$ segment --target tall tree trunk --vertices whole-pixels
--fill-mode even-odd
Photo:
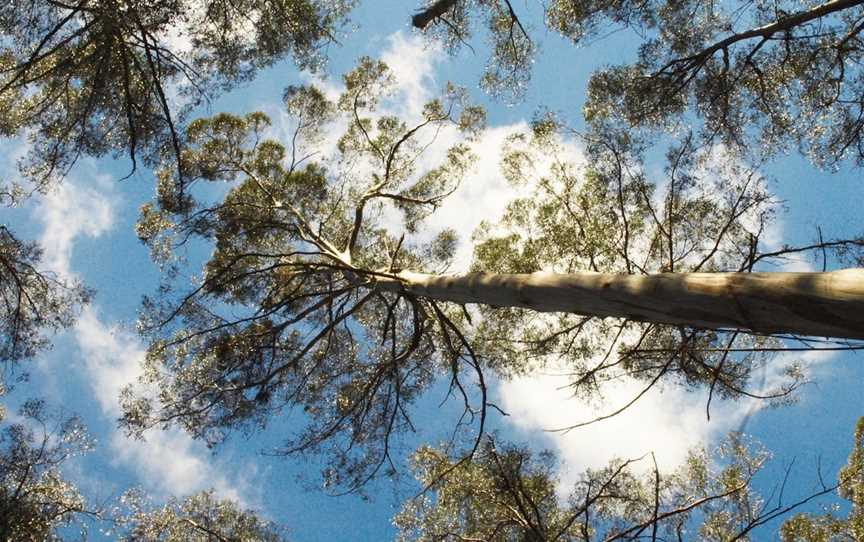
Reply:
[[[543,272],[528,274],[475,273],[438,275],[402,271],[392,278],[379,279],[378,287],[384,290],[405,292],[422,297],[465,304],[474,303],[502,307],[520,307],[542,312],[563,312],[604,317],[623,317],[631,320],[715,329],[738,328],[764,333],[777,333],[857,339],[864,339],[864,268],[818,273],[665,273],[650,275],[627,275],[596,273],[558,274]]]

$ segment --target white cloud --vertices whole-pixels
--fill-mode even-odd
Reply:
[[[70,265],[74,240],[80,237],[98,237],[110,230],[114,220],[112,209],[116,203],[110,185],[110,178],[95,172],[92,164],[87,160],[81,165],[88,170],[91,185],[77,184],[71,179],[59,185],[40,200],[36,211],[44,227],[40,243],[44,250],[44,267],[64,276],[73,276]]]
[[[614,413],[635,399],[649,384],[628,377],[601,385],[598,400],[590,401],[574,398],[570,390],[566,367],[558,367],[545,373],[499,381],[496,391],[496,403],[510,415],[506,420],[525,434],[554,450],[562,463],[561,491],[568,492],[578,475],[586,469],[604,467],[612,458],[635,459],[653,452],[661,470],[670,471],[683,463],[689,450],[699,448],[712,449],[731,431],[739,430],[751,416],[767,406],[769,401],[745,398],[733,401],[713,397],[710,406],[710,421],[707,416],[709,392],[706,388],[690,391],[679,385],[659,383],[622,412],[610,418],[570,430],[558,431]],[[750,392],[764,394],[776,391],[788,379],[783,370],[792,363],[799,363],[807,378],[815,378],[825,370],[826,363],[836,357],[836,351],[785,352],[776,356],[759,372],[753,375]],[[636,470],[653,468],[653,463],[645,461],[635,464]],[[806,400],[805,388],[795,393]]]
[[[433,97],[437,87],[434,72],[442,57],[441,51],[424,40],[418,35],[407,36],[401,31],[390,36],[387,41],[388,45],[381,54],[381,60],[390,67],[397,81],[397,88],[396,99],[392,102],[396,106],[392,112],[403,118],[416,118],[420,115],[423,105]]]
[[[178,430],[154,430],[147,433],[143,441],[129,438],[121,431],[115,429],[110,436],[109,442],[117,462],[134,468],[146,486],[165,495],[190,493],[213,487],[222,496],[242,501],[248,487],[241,486],[220,472],[226,470],[224,465],[214,465],[207,458],[208,452],[205,446]],[[103,413],[113,421],[121,414],[117,396],[124,385],[134,383],[140,373],[140,363],[146,352],[135,336],[116,327],[108,326],[100,320],[93,308],[87,308],[75,326],[75,337],[96,397]]]
[[[528,376],[500,382],[497,391],[499,404],[511,415],[508,419],[514,426],[540,440],[557,452],[564,466],[562,489],[566,491],[577,475],[585,469],[602,467],[613,457],[635,459],[653,451],[661,469],[670,470],[681,464],[691,448],[712,448],[730,431],[739,428],[747,418],[767,405],[766,400],[744,399],[735,402],[712,399],[710,422],[705,414],[709,393],[706,389],[689,391],[676,384],[659,385],[646,393],[625,411],[611,418],[568,431],[542,431],[571,427],[615,412],[637,397],[648,384],[628,377],[601,386],[601,400],[589,402],[573,397],[567,386],[570,381],[565,367],[558,367],[555,373]],[[788,378],[784,371],[792,362],[800,363],[806,378],[813,378],[824,370],[825,362],[835,357],[835,353],[823,352],[787,353],[775,355],[751,381],[751,391],[758,394],[775,393]],[[714,149],[705,166],[706,177],[720,183],[725,179],[739,179],[746,166],[722,154],[722,149]],[[784,242],[784,223],[777,221],[765,230],[763,240],[767,251],[779,248]],[[812,270],[804,258],[790,258],[779,270]],[[753,232],[758,228],[755,219],[750,217]],[[652,468],[652,463],[641,462],[641,468]],[[762,178],[755,177],[752,183],[763,183]],[[797,392],[800,397],[807,392],[805,388]],[[659,209],[664,202],[658,200],[656,204]]]
[[[662,390],[659,386],[648,392],[627,410],[611,418],[566,432],[547,432],[541,437],[558,452],[569,476],[575,475],[587,468],[604,467],[612,458],[635,459],[653,451],[661,469],[668,470],[680,464],[686,457],[689,449],[707,444],[709,440],[732,429],[743,416],[725,403],[716,400],[712,406],[712,420],[707,422],[705,409],[707,393],[689,393],[676,386]],[[648,384],[629,379],[605,386],[602,391],[605,400],[599,403],[590,403],[573,397],[567,387],[568,377],[549,374],[520,378],[502,382],[498,391],[502,408],[510,414],[509,420],[517,427],[537,437],[542,435],[536,430],[566,428],[614,412],[634,399]],[[565,475],[564,487],[569,480]]]
[[[527,122],[512,125],[492,127],[485,130],[473,147],[473,151],[479,158],[478,162],[467,175],[454,194],[446,200],[429,221],[430,225],[435,229],[452,228],[459,234],[461,242],[454,258],[452,271],[456,272],[467,271],[472,259],[473,246],[470,242],[470,236],[483,220],[493,222],[501,218],[506,207],[513,199],[525,195],[525,190],[513,186],[501,175],[499,167],[502,155],[502,145],[506,137],[514,132],[527,129]]]

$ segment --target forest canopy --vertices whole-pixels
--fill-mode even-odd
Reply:
[[[317,511],[304,516],[279,503],[299,489],[285,477],[297,468],[307,491],[368,498],[390,491],[402,510],[375,536],[403,540],[756,540],[774,533],[785,542],[864,539],[861,520],[862,425],[832,432],[834,461],[853,449],[838,476],[817,464],[791,483],[792,458],[817,442],[786,443],[772,455],[746,434],[752,419],[818,415],[809,384],[853,388],[861,373],[849,363],[864,338],[864,239],[857,216],[842,218],[842,204],[806,226],[793,222],[806,209],[855,200],[859,186],[837,182],[819,168],[860,177],[863,91],[859,69],[864,14],[859,2],[701,4],[550,2],[540,8],[504,0],[440,0],[400,9],[402,32],[381,38],[390,24],[376,6],[344,0],[31,1],[0,6],[0,131],[5,136],[0,220],[0,398],[0,538],[28,540],[303,540],[317,536],[294,528],[317,520],[320,537],[336,528]],[[656,429],[646,441],[614,447],[621,438],[577,439],[635,413]],[[819,397],[850,424],[862,406],[838,393]],[[546,406],[515,383],[555,378]],[[551,71],[542,60],[547,43],[573,54]],[[560,442],[598,451],[585,465]],[[813,201],[810,175],[823,177],[825,201]],[[670,417],[656,414],[651,397],[668,397]],[[660,456],[669,445],[681,451],[677,463]],[[776,176],[789,163],[805,174]],[[552,427],[542,409],[560,409]],[[786,153],[798,149],[811,166]],[[600,42],[627,52],[596,49]]]

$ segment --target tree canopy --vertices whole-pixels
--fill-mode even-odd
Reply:
[[[7,425],[0,434],[0,537],[4,540],[17,540],[31,542],[61,540],[61,528],[80,529],[86,525],[80,521],[81,516],[92,514],[78,488],[61,474],[61,465],[72,457],[87,452],[91,446],[90,440],[78,417],[59,418],[47,412],[44,402],[33,400],[25,403],[17,414],[21,420]]]
[[[429,102],[415,125],[391,115],[370,115],[392,82],[386,65],[365,58],[344,77],[346,90],[334,104],[314,87],[289,87],[285,107],[297,118],[293,149],[262,136],[270,120],[258,112],[242,118],[225,114],[192,123],[187,134],[191,145],[182,160],[197,181],[231,181],[232,189],[213,207],[174,190],[171,166],[160,173],[160,196],[154,205],[144,206],[137,233],[161,256],[178,241],[198,236],[215,243],[216,250],[205,266],[202,285],[178,301],[170,296],[148,302],[146,328],[153,332],[145,379],[161,388],[156,406],[144,397],[126,396],[124,423],[134,430],[173,420],[211,444],[220,441],[233,428],[262,426],[275,414],[297,405],[308,415],[309,426],[285,444],[284,452],[328,448],[333,458],[332,484],[356,487],[390,462],[389,435],[411,428],[408,405],[441,374],[451,374],[457,387],[465,369],[459,331],[441,308],[366,288],[377,276],[388,276],[397,265],[440,267],[452,256],[453,234],[446,231],[428,243],[410,247],[381,226],[380,202],[393,201],[410,229],[458,185],[472,157],[466,144],[458,142],[442,153],[432,167],[419,169],[421,154],[440,129],[471,133],[483,121],[481,111],[465,103],[462,91],[451,86],[441,98]],[[328,170],[331,163],[310,161],[322,131],[338,123],[341,118],[345,129],[330,159],[340,170]],[[214,304],[241,309],[243,317],[219,313]]]
[[[396,519],[401,541],[483,541],[528,540],[540,542],[575,541],[700,540],[714,542],[748,541],[757,527],[784,515],[814,497],[837,489],[854,504],[847,518],[837,518],[832,512],[818,517],[802,513],[785,521],[780,529],[783,542],[807,542],[861,539],[860,492],[862,474],[861,419],[855,433],[855,442],[847,466],[839,473],[837,485],[826,486],[793,502],[784,502],[782,494],[762,497],[751,486],[769,460],[769,453],[734,433],[711,454],[694,449],[677,472],[661,474],[653,456],[612,461],[605,468],[583,472],[565,497],[561,493],[553,457],[548,452],[536,456],[526,448],[508,444],[501,445],[489,438],[471,462],[453,464],[442,451],[424,447],[413,456],[414,470],[421,482],[432,489],[431,494],[407,503]],[[638,468],[647,461],[648,468]]]
[[[839,493],[851,505],[845,519],[831,509],[822,515],[804,513],[796,515],[785,522],[780,532],[782,542],[829,542],[845,540],[860,540],[864,535],[864,418],[860,418],[854,432],[854,445],[849,457],[847,465],[842,469],[839,475],[840,480]]]
[[[622,29],[640,43],[630,63],[600,68],[590,79],[583,113],[587,122],[620,122],[627,127],[679,127],[696,115],[703,120],[702,135],[756,154],[797,146],[817,164],[833,167],[847,157],[862,164],[864,153],[861,136],[864,125],[864,80],[860,69],[864,12],[858,0],[834,0],[826,2],[751,2],[722,4],[698,2],[645,2],[578,0],[554,0],[543,5],[545,27],[580,47]],[[539,32],[526,31],[528,16],[508,0],[494,1],[441,0],[429,3],[414,19],[414,24],[455,49],[470,41],[475,14],[486,17],[493,46],[484,82],[498,92],[519,93],[528,81]]]
[[[251,78],[257,71],[291,54],[304,67],[316,67],[323,59],[320,48],[335,41],[352,1],[295,0],[274,2],[264,0],[150,1],[82,0],[67,2],[48,0],[29,0],[4,3],[0,11],[0,101],[4,110],[0,131],[5,136],[29,131],[32,150],[22,170],[41,185],[65,174],[81,155],[128,154],[134,167],[139,154],[151,160],[161,151],[180,153],[179,126],[189,108],[214,98],[216,94]]]
[[[142,490],[129,490],[118,498],[109,498],[96,504],[93,498],[86,499],[74,481],[63,475],[62,469],[93,448],[92,440],[78,417],[65,417],[48,409],[44,401],[30,399],[20,408],[13,423],[8,423],[0,436],[0,539],[6,541],[39,542],[86,539],[93,530],[111,533],[112,539],[131,542],[281,542],[286,540],[283,529],[242,508],[236,502],[218,498],[211,490],[191,495],[182,500],[174,498],[161,506],[154,506]]]
[[[491,400],[490,382],[564,367],[574,397],[595,400],[605,382],[636,380],[642,388],[620,408],[594,418],[576,418],[565,431],[621,414],[657,385],[707,391],[706,417],[715,398],[788,402],[807,376],[784,352],[862,347],[845,340],[864,337],[864,238],[857,231],[803,245],[774,244],[769,235],[781,207],[759,170],[765,156],[795,145],[821,167],[864,160],[864,78],[859,70],[864,13],[858,0],[811,3],[642,3],[554,0],[543,6],[545,25],[578,45],[621,27],[642,40],[630,64],[602,67],[588,80],[583,133],[543,113],[505,138],[500,164],[490,164],[480,147],[486,115],[463,88],[449,83],[413,117],[393,104],[394,75],[384,62],[363,56],[339,87],[289,84],[283,99],[291,132],[280,139],[265,113],[218,114],[190,121],[199,108],[287,56],[314,73],[344,28],[351,0],[28,0],[0,6],[0,135],[26,138],[30,151],[17,168],[33,185],[0,182],[0,205],[20,204],[33,190],[47,192],[84,156],[128,158],[133,172],[153,167],[157,197],[142,207],[136,231],[163,272],[164,283],[143,304],[139,326],[148,347],[141,378],[121,392],[121,427],[144,439],[148,430],[178,426],[212,448],[239,431],[251,434],[289,415],[292,427],[274,451],[277,455],[322,454],[324,486],[334,492],[361,491],[376,478],[397,473],[405,433],[431,438],[417,421],[420,400],[436,390],[458,405],[445,443],[420,447],[411,460],[421,491],[395,519],[401,540],[748,540],[756,529],[833,490],[849,502],[849,512],[799,513],[780,527],[782,542],[828,542],[864,538],[864,421],[856,428],[854,449],[838,480],[791,504],[761,498],[751,485],[769,456],[733,433],[716,454],[694,450],[677,472],[661,472],[652,456],[617,460],[579,475],[573,488],[562,487],[552,454],[508,443],[489,430],[491,416],[508,415]],[[286,530],[210,490],[154,503],[140,490],[94,506],[61,467],[91,447],[79,418],[49,415],[42,400],[25,402],[0,435],[0,539],[61,541],[96,526],[115,539],[153,542],[287,540]],[[69,327],[94,293],[75,280],[42,269],[40,246],[19,240],[4,222],[0,227],[0,360],[7,374],[50,346],[50,334]],[[415,12],[410,22],[453,51],[469,44],[475,21],[482,19],[492,54],[480,86],[511,101],[523,97],[539,46],[534,29],[510,0],[434,0]],[[435,214],[484,161],[522,192],[497,220],[485,221],[472,235],[473,259],[467,273],[451,272],[460,237],[471,235],[434,226]],[[766,267],[803,254],[821,259],[822,272],[780,277]],[[643,137],[658,128],[673,137]]]
[[[0,224],[0,361],[4,374],[0,381],[0,388],[11,385],[11,376],[20,362],[33,357],[50,345],[50,339],[46,333],[55,332],[71,325],[81,306],[88,301],[91,292],[75,280],[58,276],[50,270],[45,270],[40,267],[42,251],[38,244],[20,241],[5,225]]]
[[[631,375],[650,388],[662,380],[709,388],[712,395],[784,400],[803,377],[793,364],[775,389],[751,389],[749,378],[782,348],[778,338],[742,328],[716,329],[639,322],[637,318],[605,319],[608,314],[543,313],[494,303],[466,309],[453,288],[434,295],[413,279],[419,273],[437,277],[453,256],[455,233],[447,229],[425,239],[412,233],[429,226],[423,220],[464,180],[471,162],[471,134],[483,117],[455,87],[426,105],[415,124],[386,113],[387,66],[364,58],[344,79],[345,91],[332,103],[315,87],[289,87],[285,106],[295,120],[290,149],[265,136],[269,119],[259,112],[240,117],[223,114],[190,124],[183,167],[197,183],[229,182],[231,188],[217,201],[204,186],[181,192],[173,178],[176,167],[161,169],[158,199],[143,207],[138,233],[161,262],[196,238],[214,244],[198,286],[174,294],[170,277],[161,297],[146,301],[143,326],[150,341],[143,384],[157,392],[125,391],[123,423],[135,434],[155,425],[177,424],[213,445],[236,429],[261,429],[275,416],[302,408],[306,425],[278,451],[287,454],[316,450],[329,453],[326,485],[356,490],[377,473],[393,470],[392,436],[415,428],[409,406],[439,378],[449,378],[469,417],[453,423],[462,430],[469,419],[475,422],[468,453],[479,445],[489,407],[486,378],[531,372],[555,360],[569,368],[576,393],[590,397],[600,381]],[[756,172],[733,156],[687,141],[669,151],[665,180],[651,182],[642,171],[638,150],[609,132],[586,137],[587,164],[575,164],[564,155],[556,126],[540,121],[531,133],[511,136],[502,169],[512,182],[537,186],[531,197],[512,202],[501,225],[486,224],[476,235],[475,270],[521,273],[544,271],[648,275],[659,272],[748,271],[758,262],[813,249],[835,250],[853,264],[860,260],[861,239],[835,239],[812,246],[765,250],[760,239],[776,208]],[[430,158],[423,155],[442,130],[466,131],[464,138]],[[316,162],[331,126],[342,129],[333,153]],[[531,170],[538,162],[552,164],[546,174]]]

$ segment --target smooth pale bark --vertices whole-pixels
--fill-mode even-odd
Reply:
[[[619,317],[639,321],[715,329],[745,329],[762,333],[777,333],[857,339],[864,339],[864,268],[818,273],[665,273],[649,275],[628,275],[595,273],[559,274],[544,272],[525,274],[476,273],[437,275],[403,271],[391,278],[379,278],[378,287],[384,290],[401,291],[422,297],[465,304],[473,303],[501,307],[518,307],[543,312],[562,312],[603,317]]]

